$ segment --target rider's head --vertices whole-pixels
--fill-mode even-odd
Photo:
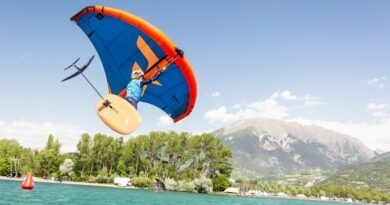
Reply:
[[[132,72],[132,79],[137,79],[141,80],[143,78],[144,74],[142,70],[136,70]]]

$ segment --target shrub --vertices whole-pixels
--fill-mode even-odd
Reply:
[[[168,178],[166,178],[164,183],[166,190],[171,191],[176,191],[177,189],[178,184],[174,179]]]
[[[204,176],[200,177],[202,178],[196,179],[194,180],[195,188],[195,190],[199,193],[207,193],[212,192],[212,181]]]
[[[196,192],[195,187],[196,187],[194,183],[194,182],[179,181],[177,184],[177,191],[190,192]]]
[[[220,192],[224,191],[226,189],[232,185],[229,181],[228,177],[227,177],[224,175],[220,175],[216,176],[216,177],[212,179],[213,191]]]
[[[141,177],[136,177],[132,178],[132,183],[135,187],[144,188],[150,188],[152,183],[152,182],[149,178],[140,176]]]
[[[114,182],[114,178],[113,177],[103,176],[99,176],[96,178],[96,182],[99,183],[110,183],[110,184]]]
[[[83,176],[74,175],[72,178],[72,181],[77,182],[88,181],[86,180],[88,179]]]
[[[88,178],[88,182],[91,183],[96,183],[96,177],[93,176],[89,176]]]

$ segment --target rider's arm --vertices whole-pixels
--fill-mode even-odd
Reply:
[[[145,80],[142,80],[140,86],[141,84],[141,87],[148,84],[153,83],[151,82],[156,81],[165,70],[167,68],[162,68],[164,69],[161,69],[157,72],[150,78]]]

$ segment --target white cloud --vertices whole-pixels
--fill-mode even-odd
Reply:
[[[279,91],[272,94],[271,98],[276,99],[281,99],[285,101],[299,101],[304,103],[302,104],[306,107],[315,106],[325,104],[322,99],[323,98],[313,96],[311,95],[305,95],[304,97],[300,97],[292,94],[290,91],[286,90],[287,91]]]
[[[21,145],[26,147],[42,149],[45,145],[47,141],[49,134],[53,134],[62,143],[61,152],[71,152],[76,151],[76,145],[81,135],[84,131],[77,127],[69,125],[55,124],[48,122],[40,123],[25,121],[15,121],[13,122],[0,122],[0,139],[8,138],[7,139],[13,138],[17,140]]]
[[[237,108],[234,112],[228,112],[225,106],[214,109],[207,111],[204,117],[209,123],[221,122],[224,123],[236,121],[241,119],[245,119],[255,117],[264,117],[276,119],[280,119],[284,118],[288,116],[288,109],[280,104],[274,99],[270,98],[263,101],[260,101],[248,104],[247,106],[241,108]]]
[[[367,107],[368,111],[371,115],[377,119],[381,120],[385,120],[389,118],[390,118],[390,104],[388,104],[381,102],[372,102],[367,105]]]
[[[211,123],[218,122],[222,122],[224,123],[233,121],[239,119],[235,114],[229,113],[227,112],[226,107],[223,106],[216,109],[208,110],[204,116],[204,118],[210,122]]]
[[[167,115],[163,115],[159,118],[159,122],[158,125],[163,126],[169,126],[173,124],[173,122],[172,118]]]
[[[281,119],[286,117],[289,115],[287,107],[280,105],[277,100],[273,99],[265,99],[267,100],[252,103],[247,106],[247,109],[253,109],[255,112],[255,116],[260,116],[278,119]],[[250,116],[248,117],[252,117],[254,116]]]
[[[300,99],[295,95],[294,95],[289,91],[279,91],[277,92],[276,92],[270,97],[275,98],[280,98],[286,101],[295,101]]]
[[[289,116],[289,112],[288,108],[280,104],[277,99],[280,99],[286,101],[293,101],[302,102],[304,106],[313,106],[323,104],[321,98],[308,95],[301,97],[295,95],[291,92],[287,90],[283,91],[279,91],[274,93],[268,98],[264,100],[250,103],[244,106],[236,103],[233,107],[234,111],[228,111],[225,106],[210,110],[205,113],[204,118],[210,123],[220,122],[224,123],[236,121],[241,119],[245,119],[255,117],[263,117],[277,119],[281,119],[285,118]]]
[[[367,105],[369,106],[367,106],[369,111],[384,110],[389,108],[390,106],[390,105],[382,102],[372,102]]]
[[[221,95],[222,94],[218,91],[216,91],[206,96],[213,97],[220,97]]]
[[[385,83],[384,83],[387,79],[387,77],[383,76],[385,77],[375,77],[371,79],[366,80],[366,84],[371,87],[376,88],[383,88],[385,87]]]
[[[217,91],[213,93],[210,95],[213,97],[220,97],[221,95],[221,93]]]
[[[308,107],[313,106],[315,106],[325,104],[322,100],[321,98],[312,96],[310,95],[306,95],[306,96],[302,98],[303,102],[304,102],[304,106]]]
[[[232,107],[235,109],[240,109],[241,107],[241,105],[240,104],[236,104]]]

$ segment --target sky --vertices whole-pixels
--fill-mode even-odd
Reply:
[[[50,132],[62,142],[62,151],[75,151],[77,142],[82,132],[93,134],[100,132],[120,137],[101,122],[95,112],[95,103],[100,99],[81,77],[63,83],[59,82],[72,72],[62,70],[77,58],[81,57],[80,64],[86,62],[90,56],[97,54],[91,42],[76,24],[69,18],[88,5],[103,5],[121,9],[143,18],[164,32],[184,51],[194,70],[198,84],[198,98],[192,114],[175,125],[160,109],[144,103],[139,103],[139,111],[143,119],[141,126],[135,133],[123,137],[128,138],[158,130],[188,131],[195,134],[212,131],[243,119],[254,117],[262,117],[299,122],[303,124],[321,126],[358,138],[369,148],[390,151],[390,52],[389,1],[332,0],[328,1],[259,1],[255,0],[231,1],[220,0],[210,1],[203,0],[191,1],[154,1],[150,0],[128,1],[3,1],[0,16],[1,31],[0,36],[0,138],[15,138],[24,146],[42,148]],[[100,59],[96,58],[85,74],[102,94],[107,92],[105,76]]]

